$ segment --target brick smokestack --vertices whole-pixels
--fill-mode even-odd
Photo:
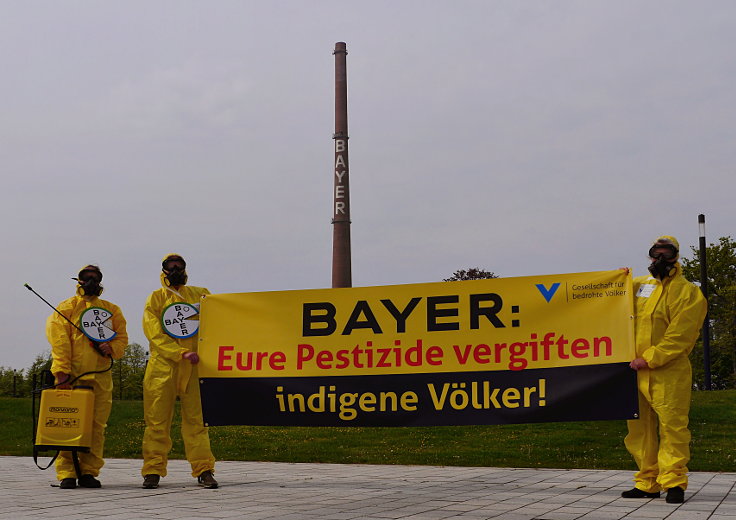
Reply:
[[[348,150],[347,84],[346,61],[347,50],[345,42],[337,42],[333,53],[335,57],[335,132],[333,136],[334,144],[334,171],[333,235],[332,288],[352,287],[351,256],[349,175]]]

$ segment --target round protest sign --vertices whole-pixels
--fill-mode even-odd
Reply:
[[[95,342],[101,343],[109,341],[114,338],[117,334],[112,328],[112,323],[111,319],[113,316],[112,312],[100,307],[90,307],[83,312],[80,316],[80,328],[85,335],[90,339]]]
[[[198,332],[199,324],[197,305],[181,302],[175,302],[164,309],[161,318],[162,325],[166,333],[175,338],[181,339],[188,338],[194,335]]]

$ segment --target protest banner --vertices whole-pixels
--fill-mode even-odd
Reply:
[[[379,426],[490,424],[635,418],[638,410],[635,372],[628,367],[634,353],[631,276],[621,270],[600,272],[372,287],[207,295],[202,301],[200,318],[199,375],[205,424]]]

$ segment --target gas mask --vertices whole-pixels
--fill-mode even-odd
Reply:
[[[649,257],[655,260],[649,265],[648,269],[652,276],[660,280],[663,280],[675,274],[676,270],[675,262],[679,251],[673,244],[663,244],[657,243],[652,246],[649,251]],[[666,251],[660,251],[664,249]]]
[[[181,269],[177,266],[172,267],[174,268],[168,269],[163,269],[164,274],[169,286],[181,286],[186,284],[188,277],[185,269]]]
[[[165,256],[162,261],[162,282],[166,287],[177,286],[181,286],[186,284],[188,277],[186,271],[186,261],[178,254],[172,253]]]
[[[103,288],[101,285],[102,275],[101,271],[95,266],[85,266],[79,273],[77,278],[71,278],[77,281],[77,293],[81,296],[98,296],[102,294]]]

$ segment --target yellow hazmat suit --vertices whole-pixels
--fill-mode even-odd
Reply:
[[[634,458],[639,469],[634,478],[636,488],[648,493],[654,493],[676,487],[687,488],[687,466],[690,456],[689,444],[691,436],[688,427],[692,380],[689,355],[697,339],[707,311],[707,304],[700,289],[682,277],[680,264],[675,262],[676,272],[662,281],[651,276],[638,277],[633,280],[635,320],[636,357],[645,359],[649,367],[637,371],[640,415],[638,420],[627,421],[628,429],[625,445]]]
[[[61,373],[69,374],[73,378],[90,371],[101,371],[110,367],[110,358],[101,356],[93,347],[92,341],[56,312],[47,319],[46,334],[49,341],[53,360],[51,370],[54,375]],[[104,464],[103,453],[106,423],[111,410],[113,382],[111,371],[87,375],[72,384],[92,386],[94,394],[94,411],[92,431],[92,443],[89,453],[79,453],[80,468],[83,475],[98,476],[101,468]],[[89,307],[101,307],[112,313],[110,326],[117,334],[110,342],[113,359],[121,359],[128,342],[125,319],[119,307],[94,295],[77,295],[60,303],[56,309],[74,323],[79,323],[80,315]],[[70,451],[62,451],[56,462],[57,477],[60,481],[66,478],[77,478]]]
[[[206,288],[186,286],[170,287],[164,273],[160,277],[163,287],[153,292],[146,301],[143,318],[143,330],[149,341],[150,355],[144,378],[144,413],[146,425],[143,441],[144,464],[141,472],[143,476],[151,474],[166,476],[168,456],[172,446],[170,431],[177,394],[180,399],[182,422],[181,430],[187,458],[192,468],[192,476],[198,477],[203,471],[214,471],[215,459],[211,451],[208,430],[203,423],[197,367],[181,356],[188,352],[197,352],[198,335],[182,339],[171,336],[163,329],[162,314],[167,307],[175,302],[199,303],[202,296],[210,294]]]

